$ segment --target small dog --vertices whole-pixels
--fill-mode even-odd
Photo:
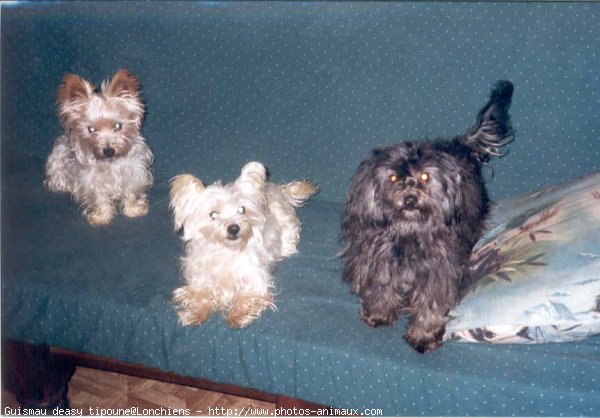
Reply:
[[[489,204],[481,167],[493,156],[503,156],[502,148],[515,139],[508,112],[514,87],[509,81],[499,81],[493,88],[489,101],[479,112],[475,124],[464,135],[450,139],[416,142],[406,142],[372,150],[372,155],[362,162],[352,178],[342,222],[342,239],[347,242],[342,254],[345,259],[342,278],[352,284],[352,289],[360,298],[362,319],[371,326],[392,324],[402,312],[409,314],[409,324],[405,336],[409,344],[421,353],[433,350],[441,345],[449,310],[456,305],[468,283],[465,273],[472,248],[481,235]]]
[[[186,254],[182,259],[182,274],[187,284],[173,291],[173,300],[178,310],[179,321],[183,326],[201,324],[215,311],[220,310],[226,313],[226,320],[231,327],[242,328],[255,321],[266,308],[274,308],[272,271],[276,262],[295,253],[300,235],[300,223],[294,208],[300,206],[314,194],[318,192],[318,188],[308,181],[296,181],[286,184],[276,184],[268,181],[266,168],[259,162],[251,162],[243,166],[240,177],[234,182],[223,186],[220,182],[207,186],[190,174],[183,174],[171,179],[170,205],[174,213],[175,230],[182,232],[182,239],[186,244]]]
[[[82,206],[84,215],[91,226],[108,225],[116,215],[116,205],[120,204],[121,213],[129,217],[144,216],[148,211],[147,190],[154,184],[150,167],[153,161],[153,155],[139,132],[145,111],[140,96],[139,80],[127,70],[119,70],[109,82],[104,80],[99,91],[89,82],[74,74],[65,74],[58,95],[58,113],[65,130],[64,134],[57,138],[47,161],[45,185],[50,191],[71,193],[77,203]]]

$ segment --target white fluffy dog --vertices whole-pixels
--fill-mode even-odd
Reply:
[[[250,162],[243,167],[240,176],[235,182],[225,185],[218,182],[206,187],[200,180],[189,174],[180,175],[171,180],[171,207],[174,213],[175,230],[182,232],[182,238],[186,243],[186,254],[182,259],[182,274],[187,284],[173,291],[173,301],[177,305],[179,320],[182,325],[202,324],[215,310],[223,311],[230,326],[240,328],[250,325],[267,308],[274,308],[272,271],[277,261],[296,252],[300,234],[300,223],[294,208],[300,206],[319,190],[309,181],[296,181],[286,184],[276,184],[268,181],[266,168],[259,162]]]
[[[77,203],[82,206],[84,215],[91,225],[96,226],[110,223],[114,217],[117,204],[125,216],[134,217],[145,215],[148,211],[147,191],[154,181],[150,169],[154,157],[139,132],[145,109],[140,97],[138,78],[126,70],[119,70],[110,81],[103,82],[98,92],[90,82],[74,74],[65,75],[58,94],[58,113],[65,130],[64,134],[57,138],[47,161],[45,185],[52,191],[71,193]]]

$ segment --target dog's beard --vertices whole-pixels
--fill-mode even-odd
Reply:
[[[392,208],[393,213],[401,219],[406,222],[422,223],[427,221],[434,213],[429,197],[425,193],[412,191],[407,192],[394,190],[391,190],[387,199]],[[413,204],[407,204],[406,200],[416,198],[416,202]]]
[[[88,163],[97,162],[103,162],[107,163],[128,155],[134,146],[142,141],[139,130],[139,121],[130,117],[125,103],[118,102],[113,104],[109,99],[105,100],[98,97],[93,97],[84,104],[82,108],[70,115],[70,139],[72,147],[77,151],[79,159]]]
[[[76,155],[79,161],[88,163],[99,162],[109,163],[115,160],[128,155],[136,142],[141,142],[138,131],[133,129],[125,134],[121,133],[112,134],[96,135],[92,138],[87,133],[87,123],[84,122],[80,125],[85,125],[72,130],[70,138],[72,148],[76,150]]]
[[[253,236],[253,226],[246,220],[239,219],[235,220],[232,220],[220,222],[212,222],[209,224],[205,224],[199,231],[202,239],[206,242],[236,251],[241,251],[245,250],[250,240]],[[230,228],[235,225],[240,229],[238,230]]]
[[[386,217],[386,223],[388,227],[403,235],[416,233],[420,233],[426,230],[435,230],[442,218],[439,208],[435,208],[422,203],[417,206],[409,208],[394,204],[388,209],[389,216]]]
[[[184,239],[202,241],[212,248],[220,247],[224,249],[236,251],[247,251],[252,242],[257,241],[262,242],[262,232],[265,228],[265,195],[258,189],[251,194],[241,190],[238,184],[234,183],[224,186],[218,183],[202,189],[199,193],[176,191],[178,198],[178,203],[174,206],[178,215],[185,215],[185,221],[181,224]]]
[[[431,178],[427,184],[417,184],[413,186],[404,186],[405,179],[400,177],[396,183],[385,182],[379,186],[382,196],[375,195],[375,198],[382,207],[381,211],[384,215],[386,224],[402,232],[417,232],[426,229],[431,230],[447,222],[459,209],[454,205],[456,190],[458,186],[453,175],[449,175],[441,169],[430,165],[425,169],[435,173],[436,178]],[[415,162],[415,166],[419,168],[419,162]]]

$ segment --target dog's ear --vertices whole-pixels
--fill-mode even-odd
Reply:
[[[58,92],[58,96],[57,100],[59,117],[65,127],[70,127],[72,121],[78,118],[86,102],[92,97],[95,87],[89,82],[81,77],[74,74],[67,74],[63,76],[61,85]]]
[[[91,83],[79,76],[74,74],[65,74],[62,79],[62,83],[59,89],[58,98],[59,102],[67,102],[84,101],[89,99],[94,91],[94,87]]]
[[[105,94],[117,97],[127,98],[138,95],[140,90],[140,83],[137,77],[127,70],[121,69],[116,72],[111,81],[107,83],[103,83],[102,90]]]
[[[200,198],[201,193],[205,190],[205,185],[197,178],[189,174],[184,174],[174,177],[170,182],[170,207],[173,211],[174,215],[174,223],[175,231],[180,231],[191,216],[195,214]]]
[[[376,224],[382,222],[384,218],[383,208],[380,199],[382,199],[380,187],[374,174],[374,169],[383,150],[379,149],[375,149],[370,157],[364,160],[359,166],[352,178],[350,183],[342,226],[343,229],[350,228],[357,223],[364,224]]]
[[[110,82],[105,81],[102,85],[102,91],[107,97],[111,97],[121,99],[133,116],[133,121],[139,129],[140,128],[144,114],[144,105],[141,98],[140,87],[140,83],[137,77],[128,70],[120,69],[122,70],[117,71]]]
[[[500,80],[495,85],[491,92],[489,101],[478,113],[476,121],[474,125],[468,129],[464,137],[463,142],[474,150],[474,152],[481,161],[488,161],[491,156],[502,157],[509,152],[501,149],[510,143],[514,141],[515,137],[513,128],[510,119],[509,110],[514,89],[513,85],[510,81],[504,80]]]
[[[243,166],[240,176],[235,182],[238,187],[249,191],[262,190],[266,184],[268,179],[268,175],[266,167],[262,163],[256,162],[250,162]]]

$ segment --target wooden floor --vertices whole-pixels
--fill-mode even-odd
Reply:
[[[183,386],[91,369],[78,367],[70,381],[68,396],[70,403],[70,408],[77,408],[84,409],[84,415],[96,415],[100,409],[130,408],[137,407],[140,415],[144,409],[151,409],[155,410],[153,415],[161,415],[159,408],[163,407],[163,415],[168,415],[168,409],[188,409],[190,415],[254,415],[273,415],[275,404]],[[15,408],[19,406],[10,393],[2,391],[2,412],[6,406]],[[91,413],[88,408],[92,408]]]

